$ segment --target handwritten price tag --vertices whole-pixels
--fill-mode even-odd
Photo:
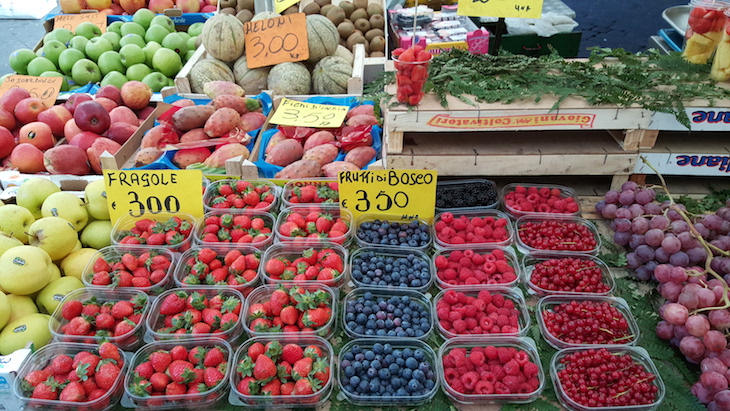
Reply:
[[[318,128],[336,128],[341,126],[349,109],[347,106],[327,105],[308,103],[283,98],[270,120],[270,123],[279,125],[311,127]]]
[[[107,17],[105,13],[95,12],[96,13],[65,14],[54,16],[54,28],[65,28],[74,32],[78,25],[84,22],[90,22],[101,29],[102,33],[106,32],[107,22]]]
[[[364,214],[377,214],[402,219],[412,219],[419,218],[431,223],[434,217],[437,176],[437,171],[415,170],[377,170],[371,171],[362,170],[340,172],[338,177],[340,200],[340,206],[352,212],[355,219]]]
[[[248,68],[255,68],[274,65],[280,63],[302,61],[309,58],[308,40],[306,28],[306,17],[304,13],[297,13],[279,17],[244,23],[245,41],[245,49]]]
[[[0,86],[0,96],[4,95],[7,91],[13,88],[21,88],[26,90],[30,93],[31,97],[40,98],[47,107],[52,107],[55,103],[64,79],[60,77],[39,77],[23,75],[13,75],[7,77]]]
[[[299,3],[300,0],[275,0],[274,3],[275,12],[280,14],[285,10],[295,4]]]
[[[484,16],[513,18],[540,18],[542,13],[543,0],[463,0],[458,3],[457,13],[460,15],[471,16]]]
[[[187,212],[198,218],[204,215],[202,188],[202,171],[198,170],[105,170],[104,178],[110,214],[110,218],[113,223],[123,216],[128,214],[134,217],[142,217],[146,215],[154,215],[163,212]]]

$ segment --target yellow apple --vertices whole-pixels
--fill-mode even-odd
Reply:
[[[18,239],[14,237],[7,233],[0,231],[0,256],[4,252],[13,247],[23,245],[23,243]]]
[[[14,294],[7,294],[7,300],[9,301],[11,308],[10,318],[9,318],[8,322],[11,322],[23,317],[26,315],[34,313],[38,313],[38,309],[33,300],[33,299],[27,296]]]
[[[45,199],[51,194],[61,191],[60,187],[48,179],[40,177],[34,177],[23,182],[18,188],[16,196],[16,204],[29,210],[33,215],[36,220],[42,217],[41,211],[41,207]]]
[[[41,348],[50,342],[52,335],[50,331],[49,324],[51,317],[46,314],[34,313],[29,314],[7,324],[0,334],[0,354],[7,355],[19,349],[23,348],[31,341],[35,349]]]
[[[87,265],[91,260],[93,255],[98,251],[92,248],[82,248],[82,249],[72,252],[61,261],[60,267],[63,275],[68,277],[71,276],[76,278],[81,282],[82,275]]]
[[[31,245],[36,246],[47,252],[53,262],[59,260],[71,253],[78,242],[76,230],[73,225],[66,220],[60,217],[45,217],[35,221],[30,227],[28,231],[29,241]]]
[[[10,303],[7,297],[4,293],[0,293],[0,330],[8,323],[12,309],[11,308]]]
[[[87,185],[84,191],[85,193],[85,200],[87,204],[87,210],[90,216],[98,220],[106,220],[110,219],[110,215],[106,195],[104,179],[91,182]]]
[[[97,10],[103,10],[107,8],[111,8],[112,0],[86,0],[86,2],[87,8]]]
[[[61,272],[61,271],[58,265],[54,263],[52,263],[50,269],[51,267],[51,282],[62,277]]]
[[[51,282],[39,292],[35,300],[38,307],[47,313],[52,314],[63,298],[69,293],[80,288],[84,288],[84,284],[76,277],[63,277]]]
[[[51,267],[52,262],[50,257],[43,249],[33,246],[23,245],[11,249],[7,251],[0,256],[0,286],[9,293],[24,295],[28,295],[40,290],[50,282],[51,276]]]
[[[0,230],[13,236],[25,244],[29,241],[27,233],[31,224],[36,220],[28,209],[21,206],[11,204],[6,206],[0,207]]]
[[[77,232],[82,230],[88,222],[89,216],[84,203],[79,197],[69,192],[65,192],[61,191],[48,196],[41,207],[41,212],[43,217],[59,217],[71,222]]]
[[[85,246],[98,249],[111,245],[111,233],[113,226],[109,220],[97,220],[89,223],[81,233],[80,239],[82,244]]]

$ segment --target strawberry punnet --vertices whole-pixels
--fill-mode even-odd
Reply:
[[[333,294],[329,288],[325,286],[306,285],[308,286],[267,286],[256,290],[249,296],[245,322],[247,327],[253,334],[262,333],[304,333],[311,334],[323,331],[331,322],[334,307]]]
[[[182,252],[190,248],[190,243],[188,240],[192,233],[194,226],[192,219],[188,220],[177,216],[173,216],[164,221],[157,221],[152,219],[146,218],[136,220],[133,227],[113,233],[114,238],[119,244],[126,245],[136,245],[159,246],[165,248],[169,248],[173,251]]]
[[[254,209],[264,211],[269,210],[275,202],[276,198],[276,194],[271,183],[240,180],[220,180],[222,181],[212,183],[208,188],[205,197],[206,201],[205,205],[211,209]]]
[[[241,305],[243,298],[239,292],[232,289],[218,290],[212,289],[199,292],[193,292],[181,289],[174,289],[161,294],[156,302],[148,322],[150,331],[162,335],[188,336],[203,335],[216,337],[224,339],[231,339],[236,337],[235,332],[238,328]]]
[[[268,250],[263,263],[263,273],[273,281],[293,281],[300,283],[314,281],[332,286],[340,279],[345,270],[345,250],[338,245],[332,244],[308,248],[302,247],[274,246]]]
[[[256,283],[260,261],[260,251],[249,247],[241,247],[234,249],[226,249],[211,247],[204,247],[196,249],[191,249],[182,256],[176,276],[176,281],[184,288],[200,286],[228,286],[247,295]]]

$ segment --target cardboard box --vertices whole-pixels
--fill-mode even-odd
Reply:
[[[4,356],[0,356],[0,410],[14,411],[24,409],[18,398],[13,392],[12,387],[15,381],[16,374],[26,357],[31,354],[31,348],[24,348],[16,351],[9,355]]]

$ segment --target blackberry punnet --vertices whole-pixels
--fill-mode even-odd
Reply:
[[[442,208],[482,207],[492,206],[498,201],[498,194],[496,189],[492,183],[488,181],[476,181],[474,182],[469,182],[453,184],[443,184],[437,185],[436,192],[436,208]]]

